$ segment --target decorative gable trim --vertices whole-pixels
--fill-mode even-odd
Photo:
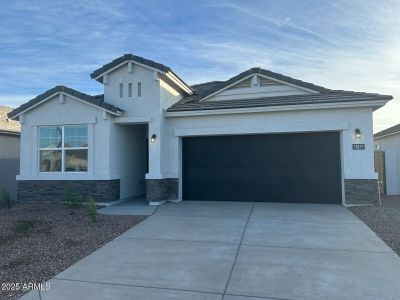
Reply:
[[[9,113],[8,114],[9,119],[15,119],[27,112],[37,107],[58,95],[59,97],[59,101],[61,104],[61,99],[65,100],[65,95],[67,95],[75,100],[104,111],[113,115],[119,116],[122,114],[123,110],[117,107],[107,103],[100,99],[80,92],[65,86],[56,86],[33,99],[23,104]]]
[[[243,80],[229,88],[227,90],[243,88],[251,88],[252,78],[248,78],[248,79]]]
[[[201,88],[199,92],[197,86],[202,86],[206,84],[194,86],[197,93],[190,97],[190,101],[196,101],[200,102],[210,97],[215,94],[224,90],[230,87],[234,84],[253,75],[263,75],[268,77],[275,81],[284,83],[288,85],[290,84],[298,88],[306,89],[308,93],[328,93],[332,90],[311,83],[302,81],[294,78],[270,71],[265,69],[259,68],[252,68],[224,81],[214,81],[207,84],[211,87],[208,89]]]
[[[274,78],[268,76],[260,73],[252,73],[216,91],[210,94],[199,100],[201,102],[219,94],[224,91],[229,90],[241,88],[251,88],[251,86],[261,86],[261,82],[263,83],[262,87],[277,85],[284,85],[288,86],[310,93],[319,93],[319,92],[311,89],[281,80]]]

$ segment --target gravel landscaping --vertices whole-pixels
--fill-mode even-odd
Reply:
[[[9,283],[42,283],[89,254],[138,223],[143,220],[146,216],[124,216],[98,215],[96,224],[89,217],[87,208],[69,208],[66,204],[56,203],[17,203],[10,209],[0,207],[0,284]],[[0,299],[16,299],[22,295],[24,291],[5,291],[4,286],[0,288]]]
[[[382,199],[382,207],[366,206],[352,207],[348,209],[352,212],[366,224],[390,247],[400,256],[400,196],[387,196]]]

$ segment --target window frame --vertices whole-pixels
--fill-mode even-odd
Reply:
[[[125,97],[123,96],[124,92],[123,94],[124,87],[124,84],[122,83],[120,83],[119,86],[119,97],[121,98]]]
[[[89,154],[90,156],[89,149],[89,128],[88,124],[70,124],[66,125],[48,125],[38,126],[38,170],[39,174],[89,174],[89,161],[90,163]],[[65,160],[66,156],[65,152],[69,150],[87,150],[87,171],[65,171]],[[87,147],[65,147],[65,127],[73,127],[76,126],[86,126],[87,132]],[[40,128],[46,128],[57,127],[61,127],[61,148],[42,148],[40,142],[41,137],[40,132]],[[41,171],[41,151],[47,151],[45,150],[52,151],[61,151],[61,171]]]
[[[137,97],[141,97],[142,95],[142,84],[143,83],[139,82],[137,84]]]
[[[132,98],[132,93],[133,95],[132,91],[133,93],[133,84],[132,83],[128,83],[128,97],[131,98]]]

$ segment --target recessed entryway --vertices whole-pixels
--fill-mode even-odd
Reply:
[[[251,201],[266,202],[323,203],[342,203],[341,173],[340,132],[304,133],[249,135],[183,137],[182,154],[183,200]]]

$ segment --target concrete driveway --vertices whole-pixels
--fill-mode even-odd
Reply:
[[[192,299],[197,300],[308,299],[400,299],[400,258],[362,222],[342,206],[336,205],[218,202],[189,202],[167,204],[158,208],[155,214],[52,279],[50,291],[41,292],[41,299],[83,299],[87,300],[126,299]],[[25,295],[24,299],[39,299],[38,291]]]

